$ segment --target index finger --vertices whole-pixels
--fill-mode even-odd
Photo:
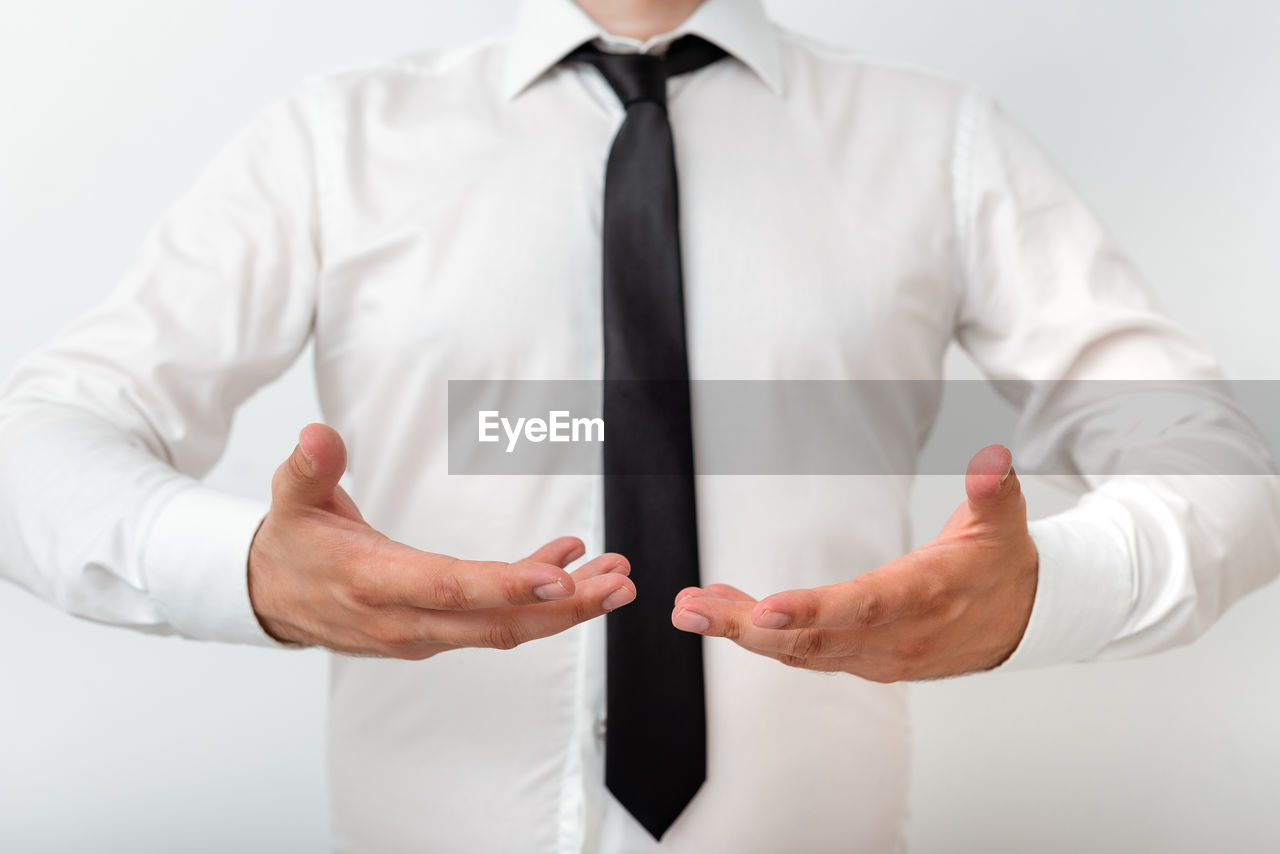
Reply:
[[[558,563],[526,559],[510,563],[498,561],[472,561],[424,552],[403,546],[390,550],[376,572],[374,593],[380,604],[402,605],[431,610],[462,611],[528,604],[570,598],[575,590],[574,580]],[[606,573],[605,563],[611,566],[621,561],[618,555],[601,555],[578,570],[593,568]]]
[[[917,611],[929,601],[933,592],[933,582],[911,562],[899,560],[844,583],[782,592],[765,597],[752,609],[751,622],[759,628],[780,629],[810,628],[865,629],[885,624]]]

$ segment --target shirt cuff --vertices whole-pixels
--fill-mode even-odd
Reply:
[[[1086,500],[1063,513],[1031,522],[1028,527],[1039,556],[1037,588],[1027,630],[1014,652],[997,670],[1018,670],[1093,659],[1120,634],[1131,610],[1135,591],[1130,550],[1105,500]]]
[[[269,503],[236,497],[196,483],[176,493],[159,509],[148,530],[141,554],[142,571],[151,597],[159,604],[170,627],[188,638],[286,648],[263,630],[250,604],[247,579],[248,554],[252,540],[269,507]]]

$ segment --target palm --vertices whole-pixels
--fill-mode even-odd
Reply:
[[[932,678],[986,669],[999,665],[1016,647],[1027,626],[1037,583],[1037,553],[1027,527],[1026,506],[1006,448],[991,445],[974,456],[966,474],[966,497],[934,540],[889,563],[842,584],[778,593],[758,601],[734,587],[719,584],[682,591],[672,615],[677,628],[731,639],[750,650],[807,669],[848,672],[877,681]]]

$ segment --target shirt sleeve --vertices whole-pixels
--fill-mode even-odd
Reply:
[[[1003,669],[1141,655],[1189,642],[1205,631],[1234,601],[1273,578],[1280,566],[1280,533],[1273,522],[1280,507],[1280,480],[1265,441],[1234,401],[1216,362],[1189,334],[1161,313],[1142,276],[1043,152],[987,99],[974,95],[964,110],[957,139],[956,210],[961,286],[956,330],[959,343],[1019,410],[1014,465],[1045,473],[1083,494],[1075,507],[1029,524],[1039,555],[1039,581],[1028,629]]]
[[[224,147],[195,183],[150,231],[134,261],[110,296],[17,365],[0,390],[0,574],[79,617],[158,633],[273,646],[252,612],[247,593],[247,554],[267,505],[216,491],[198,482],[222,454],[236,407],[295,360],[311,333],[319,265],[320,223],[315,121],[316,87],[311,84],[265,110]]]

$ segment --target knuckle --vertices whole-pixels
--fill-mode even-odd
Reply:
[[[375,588],[367,584],[358,582],[346,586],[335,592],[335,597],[352,607],[359,609],[374,608],[383,604],[383,599]]]
[[[925,595],[933,599],[941,598],[947,593],[950,588],[950,580],[946,575],[941,572],[934,572],[926,575],[924,579],[925,583]]]
[[[379,558],[375,550],[350,538],[335,539],[331,546],[331,554],[335,563],[346,567],[343,577],[347,597],[355,603],[365,607],[374,607],[395,602],[395,597],[388,587],[390,573]]]
[[[877,624],[884,612],[883,600],[875,593],[864,593],[855,600],[851,615],[851,623],[854,628],[867,628]]]
[[[864,644],[854,640],[845,639],[840,642],[837,652],[841,657],[848,657],[859,656],[863,654],[865,650]]]
[[[372,611],[376,611],[380,606],[363,586],[353,583],[335,582],[327,586],[326,593],[330,600],[350,616],[364,617]]]
[[[315,477],[312,471],[302,463],[300,454],[295,451],[280,468],[277,473],[283,473],[282,483],[290,480],[307,485],[315,483]]]
[[[590,607],[587,601],[575,597],[567,601],[566,607],[568,610],[567,619],[570,625],[576,625],[592,618],[597,613],[598,609],[594,609]]]
[[[956,623],[962,620],[970,608],[970,604],[969,600],[963,597],[952,597],[947,599],[940,612],[947,623]]]
[[[809,593],[802,596],[798,596],[790,610],[794,621],[800,625],[813,624],[821,618],[826,603],[821,596],[815,593]]]
[[[801,656],[784,653],[778,656],[778,660],[785,665],[795,668],[806,669],[810,669],[810,665],[807,659]]]
[[[482,644],[489,648],[504,650],[511,650],[518,646],[522,640],[520,634],[512,624],[502,621],[488,623],[482,632]]]
[[[922,581],[921,595],[927,608],[933,608],[945,603],[950,599],[947,579],[939,574],[929,574]]]
[[[452,572],[442,572],[431,577],[427,583],[427,594],[434,606],[444,610],[468,610],[473,606],[474,600],[466,586],[458,576]]]
[[[284,468],[288,476],[292,476],[293,478],[305,481],[309,476],[309,472],[303,469],[299,461],[297,453],[290,456],[284,464]]]
[[[517,574],[510,571],[516,564],[496,564],[502,594],[509,603],[521,603],[527,601],[530,597],[527,584]]]
[[[826,643],[823,637],[819,632],[809,629],[802,629],[795,632],[789,644],[789,654],[797,658],[806,659],[821,655],[826,650]]]

